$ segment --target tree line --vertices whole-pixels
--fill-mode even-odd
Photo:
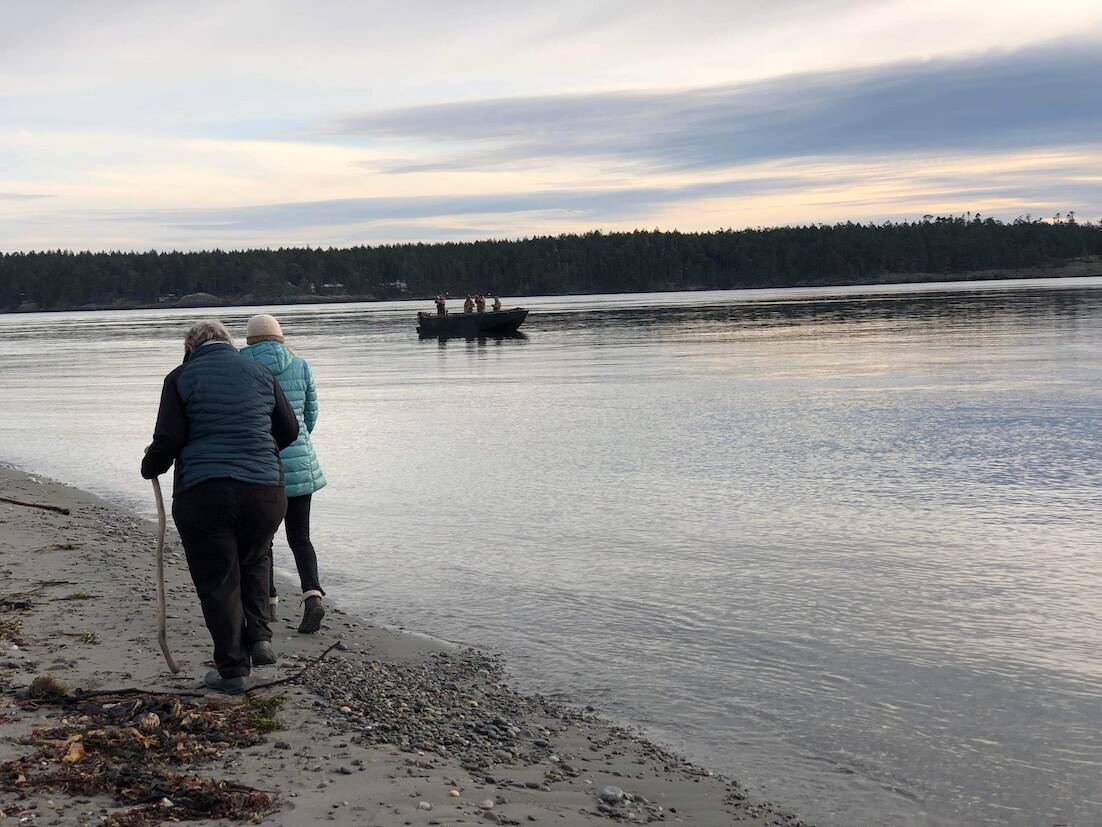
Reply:
[[[75,252],[63,250],[0,254],[0,311],[170,304],[190,293],[210,293],[227,302],[262,302],[348,296],[391,298],[478,293],[507,296],[690,289],[812,286],[918,280],[980,271],[1051,266],[1081,257],[1102,255],[1102,225],[1065,219],[1001,221],[969,215],[876,224],[847,223],[700,232],[657,231],[599,232],[507,240],[398,244],[344,248],[292,248],[189,252]]]

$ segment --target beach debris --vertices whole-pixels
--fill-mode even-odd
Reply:
[[[67,752],[61,759],[63,763],[69,764],[73,764],[77,763],[86,756],[86,753],[80,736],[74,736],[67,742],[69,745]]]
[[[68,601],[87,600],[94,599],[96,596],[83,591],[79,591],[55,599],[62,601]]]
[[[18,640],[22,630],[23,620],[15,618],[0,620],[0,640]]]
[[[258,822],[275,806],[274,794],[236,783],[199,776],[191,769],[222,756],[226,751],[262,743],[265,732],[279,725],[272,718],[283,698],[256,696],[235,704],[207,699],[191,700],[167,693],[94,697],[69,694],[56,680],[45,675],[34,680],[24,705],[34,708],[51,705],[63,710],[59,726],[33,729],[20,742],[36,748],[33,754],[0,763],[0,788],[26,793],[60,790],[79,796],[107,795],[123,810],[104,817],[108,827],[149,827],[166,821],[215,820]]]
[[[94,632],[87,630],[83,630],[80,632],[73,633],[65,632],[61,633],[68,637],[73,637],[79,639],[81,642],[89,644],[95,644],[99,643],[98,635]]]
[[[70,515],[70,509],[48,504],[42,504],[30,502],[4,496],[0,496],[0,502],[4,502],[20,506],[46,510],[66,515]]]
[[[41,547],[35,550],[37,552],[60,551],[60,550],[71,551],[77,550],[81,548],[81,544],[69,542],[70,543],[52,543]]]
[[[59,680],[50,675],[43,675],[34,678],[27,690],[27,697],[31,699],[42,699],[46,700],[51,699],[63,698],[68,695],[68,690]]]
[[[250,707],[249,720],[250,725],[258,732],[263,733],[271,732],[280,728],[275,716],[276,710],[285,702],[286,697],[283,693],[265,696],[250,696],[248,702]]]
[[[39,595],[47,589],[60,586],[70,586],[78,584],[71,581],[61,580],[47,580],[43,581],[38,581],[34,587],[26,591],[10,595],[14,598],[25,598]],[[27,608],[31,608],[28,604]]]

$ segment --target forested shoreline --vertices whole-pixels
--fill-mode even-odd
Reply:
[[[919,221],[876,224],[853,223],[698,232],[644,231],[536,237],[514,240],[404,244],[340,248],[294,248],[188,252],[89,252],[53,251],[0,254],[0,311],[177,305],[191,294],[204,293],[223,303],[426,297],[441,292],[457,295],[480,293],[506,296],[810,286],[930,280],[939,276],[1050,267],[1102,254],[1102,224],[1025,218],[1007,222],[977,217],[926,217]]]

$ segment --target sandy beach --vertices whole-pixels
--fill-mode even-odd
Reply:
[[[231,699],[200,689],[212,651],[179,547],[171,531],[166,561],[169,643],[182,672],[171,676],[157,645],[154,579],[155,526],[84,492],[21,471],[1,468],[0,496],[69,509],[69,515],[0,501],[0,823],[55,825],[140,825],[183,820],[198,824],[230,823],[387,825],[680,823],[716,827],[727,824],[796,825],[804,823],[764,802],[750,800],[736,782],[699,768],[586,710],[571,708],[510,690],[501,664],[491,656],[363,622],[341,610],[338,595],[319,635],[298,635],[298,601],[281,602],[273,643],[279,655],[278,665],[253,671],[258,683],[292,677],[337,642],[337,648],[290,683]]]

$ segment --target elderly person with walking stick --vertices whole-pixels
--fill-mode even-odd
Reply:
[[[238,353],[222,323],[206,319],[191,326],[186,335],[184,363],[168,374],[163,385],[153,439],[140,466],[143,478],[153,479],[175,464],[172,514],[184,546],[188,565],[214,645],[215,669],[205,675],[207,687],[234,695],[248,689],[251,666],[275,663],[268,618],[271,540],[286,510],[283,470],[278,451],[296,441],[299,425],[293,410],[270,372]]]

